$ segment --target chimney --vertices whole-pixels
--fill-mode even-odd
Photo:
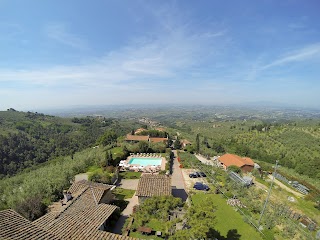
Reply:
[[[67,202],[72,199],[72,196],[70,192],[65,190],[63,192],[65,202]]]

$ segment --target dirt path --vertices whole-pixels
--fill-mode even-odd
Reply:
[[[204,164],[209,165],[214,165],[213,162],[214,161],[209,160],[202,156],[197,154],[193,154],[196,156],[194,157],[197,157],[199,161],[200,161]]]
[[[75,182],[78,182],[82,180],[88,180],[88,174],[86,173],[81,173],[83,174],[79,174],[75,175]]]
[[[279,181],[280,180],[274,179],[274,183],[276,184],[283,189],[284,189],[289,192],[293,194],[298,197],[304,197],[304,195],[303,194],[296,191],[288,187],[284,184]],[[272,175],[267,176],[270,178],[268,179],[272,179],[273,178]]]

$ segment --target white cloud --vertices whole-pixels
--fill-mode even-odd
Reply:
[[[88,47],[86,41],[82,38],[78,36],[67,31],[67,26],[66,28],[65,24],[59,23],[53,23],[55,24],[50,24],[45,27],[45,34],[50,38],[60,43],[79,49],[87,49]]]
[[[301,49],[296,50],[292,52],[288,53],[282,57],[277,59],[270,63],[261,67],[261,71],[272,67],[275,67],[283,65],[294,62],[301,62],[307,60],[309,60],[315,57],[320,56],[320,43],[316,43],[305,47]]]
[[[99,87],[120,85],[123,83],[130,85],[131,81],[134,85],[137,81],[143,84],[145,81],[152,82],[157,82],[157,79],[166,78],[173,78],[177,76],[176,71],[187,70],[194,65],[198,65],[207,53],[208,49],[215,50],[214,40],[219,37],[224,36],[220,30],[216,33],[190,34],[178,30],[174,33],[168,34],[161,34],[155,39],[146,40],[135,42],[131,45],[109,53],[103,57],[89,60],[86,64],[69,66],[55,66],[43,69],[20,69],[16,70],[4,69],[0,69],[0,82],[14,81],[20,84],[48,87],[63,85],[72,85],[75,87],[80,86],[99,86]],[[53,36],[58,36],[58,33]],[[61,34],[57,39],[61,37]]]

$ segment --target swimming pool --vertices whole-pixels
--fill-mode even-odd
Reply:
[[[160,158],[138,158],[134,157],[130,159],[129,164],[139,164],[141,166],[153,165],[160,166],[162,162],[162,159]]]

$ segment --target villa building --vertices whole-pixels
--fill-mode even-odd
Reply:
[[[139,142],[141,141],[145,141],[153,143],[161,142],[165,144],[167,144],[168,140],[168,137],[164,138],[156,137],[150,137],[149,135],[147,136],[135,135],[127,134],[125,140],[125,141],[133,143]]]
[[[224,155],[218,158],[218,160],[223,168],[226,170],[229,166],[233,165],[236,166],[240,168],[242,172],[251,172],[253,169],[254,168],[254,164],[253,160],[247,157],[241,157],[234,154],[224,154]]]

